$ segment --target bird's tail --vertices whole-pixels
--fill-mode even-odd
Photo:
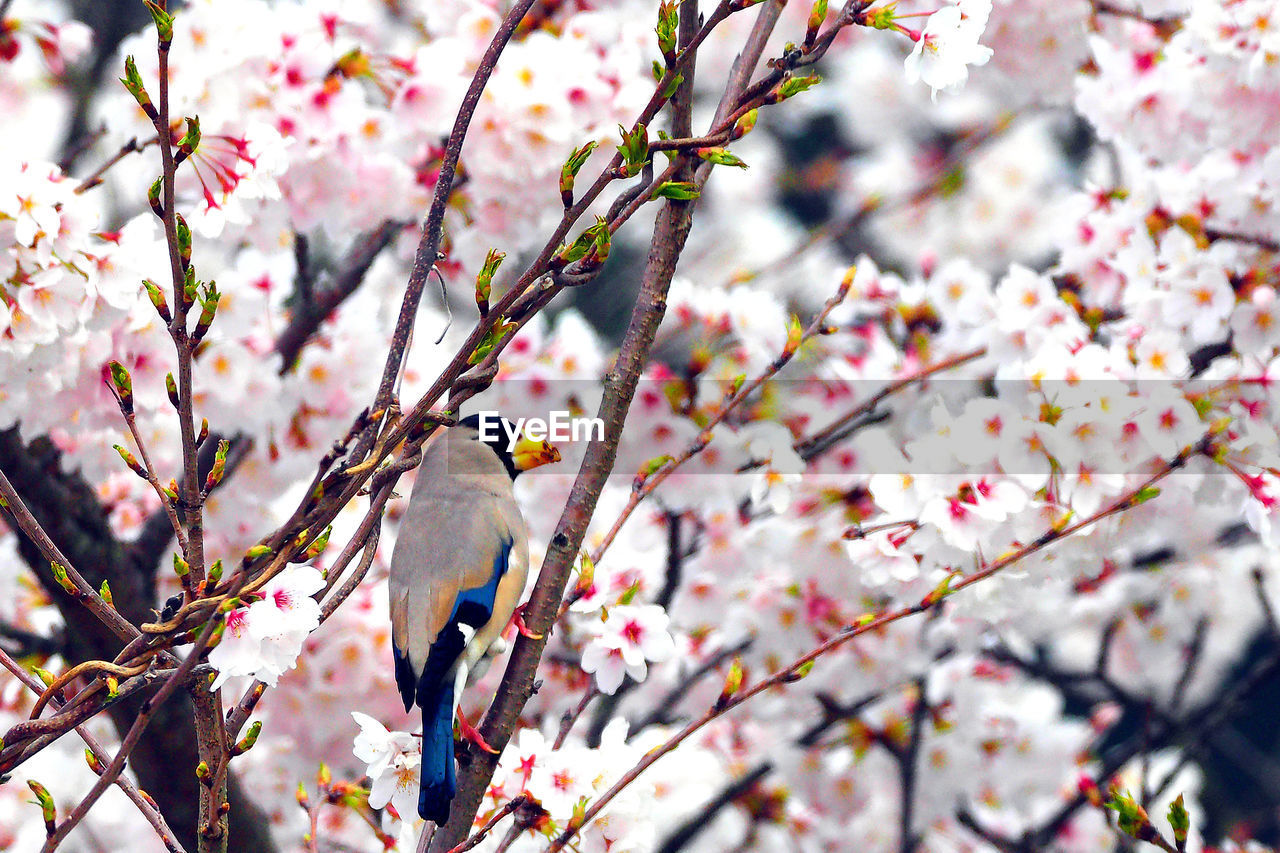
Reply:
[[[418,808],[419,816],[440,826],[447,820],[451,802],[456,792],[453,729],[453,686],[446,682],[435,695],[422,704],[423,716],[423,729],[421,779]]]

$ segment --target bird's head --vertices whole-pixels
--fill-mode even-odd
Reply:
[[[522,472],[561,460],[561,452],[549,441],[531,439],[519,431],[518,426],[505,418],[492,413],[482,413],[468,416],[459,421],[458,426],[476,431],[476,440],[486,445],[498,456],[513,479]]]

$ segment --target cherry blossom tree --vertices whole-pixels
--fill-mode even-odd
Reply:
[[[1280,840],[1280,778],[1268,701],[1280,680],[1278,520],[1280,516],[1280,7],[1275,0],[815,0],[438,0],[109,2],[0,0],[0,665],[0,848],[15,850],[485,850],[1256,851]],[[442,826],[416,819],[420,732],[394,687],[385,574],[423,444],[477,409],[523,418],[595,418],[603,432],[558,441],[563,460],[517,482],[534,556],[526,603],[461,701],[456,797]]]

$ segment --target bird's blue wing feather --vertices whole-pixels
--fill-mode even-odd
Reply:
[[[422,774],[418,810],[422,818],[440,823],[447,819],[450,803],[456,792],[452,729],[453,707],[453,668],[466,645],[459,625],[464,624],[477,629],[486,624],[492,616],[498,584],[507,571],[512,543],[506,540],[495,557],[488,581],[482,586],[462,591],[457,598],[448,621],[430,650],[426,664],[416,684],[416,694],[410,693],[423,710]],[[401,679],[401,656],[397,653],[397,681],[402,697],[406,697],[405,681]],[[410,679],[413,673],[405,659],[404,668]],[[406,699],[406,710],[411,703]]]

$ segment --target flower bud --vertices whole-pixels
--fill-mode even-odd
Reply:
[[[127,415],[133,412],[133,399],[131,378],[127,369],[117,361],[112,360],[107,365],[111,376],[112,386],[122,411]]]

